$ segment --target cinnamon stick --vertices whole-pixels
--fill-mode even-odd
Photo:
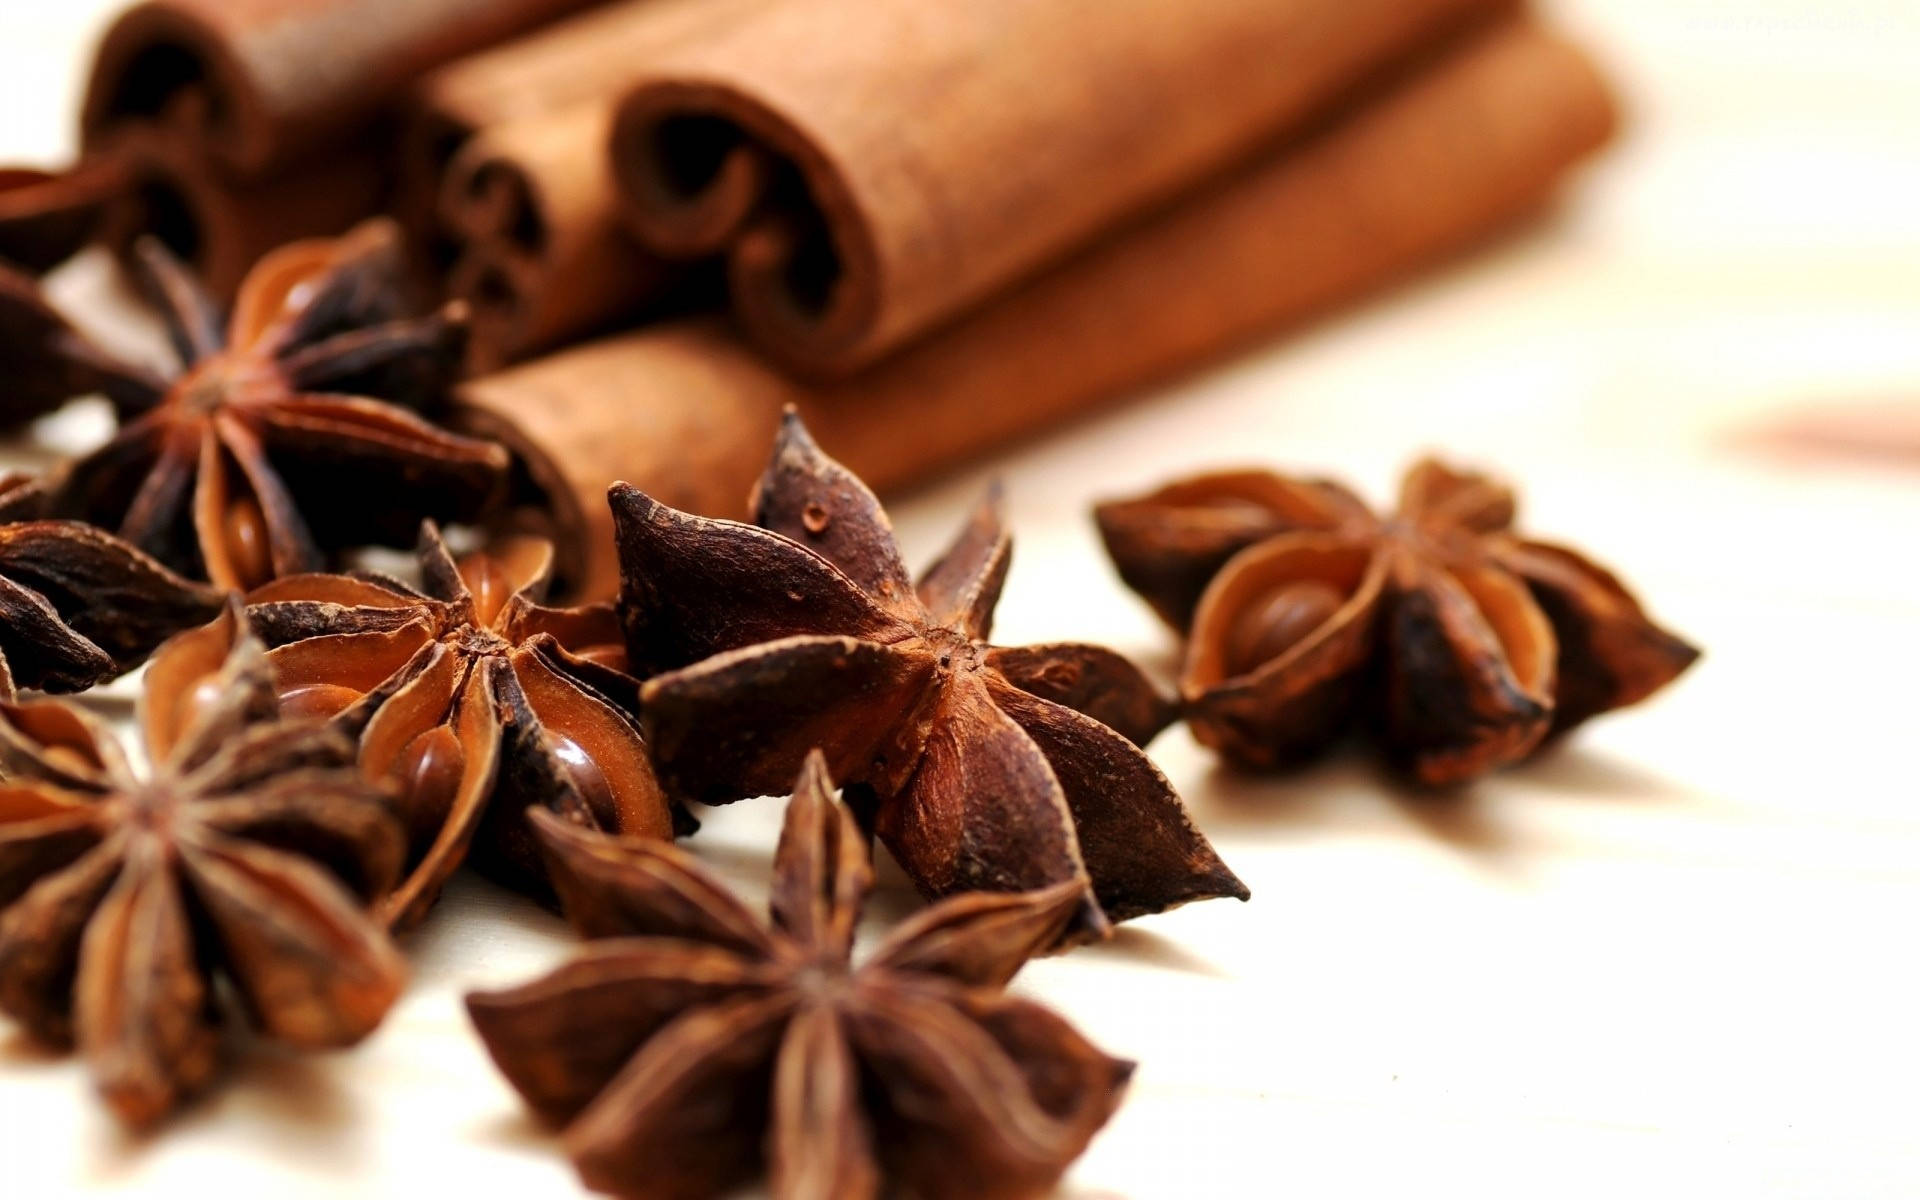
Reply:
[[[788,0],[668,49],[622,101],[612,145],[625,213],[643,242],[665,255],[728,253],[733,306],[751,338],[794,370],[837,375],[866,364],[1244,155],[1310,114],[1372,67],[1504,4],[1504,0],[1003,0]],[[750,147],[778,161],[776,170],[744,171],[741,152]]]
[[[449,62],[416,83],[404,101],[398,152],[402,217],[417,239],[441,232],[437,224],[447,171],[466,143],[485,129],[558,113],[597,99],[611,103],[657,49],[768,0],[621,0],[579,13],[512,40]]]
[[[618,92],[658,49],[762,0],[634,0],[577,15],[525,38],[443,67],[417,89],[406,135],[402,176],[410,190],[435,192],[431,212],[419,198],[405,202],[415,238],[446,273],[448,292],[469,301],[475,316],[470,354],[475,369],[490,369],[629,319],[660,299],[680,273],[640,247],[620,223],[606,145]]]
[[[556,114],[493,126],[472,139],[449,168],[441,205],[442,218],[462,250],[448,277],[449,294],[467,300],[473,313],[470,352],[476,369],[491,369],[595,330],[659,297],[676,275],[674,268],[640,248],[618,221],[604,148],[612,112],[607,105],[590,103]]]
[[[128,125],[164,122],[183,140],[240,175],[260,176],[365,125],[423,71],[586,6],[594,0],[144,0],[125,11],[109,28],[99,47],[83,105],[82,134],[88,147],[98,146]]]
[[[894,488],[1137,389],[1383,284],[1539,208],[1568,169],[1607,140],[1616,120],[1608,89],[1580,51],[1527,21],[1508,20],[1471,38],[1305,139],[1272,147],[1211,187],[1041,275],[864,373],[834,383],[804,384],[774,370],[718,320],[684,320],[596,342],[465,385],[465,421],[518,449],[528,493],[546,505],[570,579],[588,594],[606,594],[615,581],[605,489],[615,479],[630,481],[675,507],[740,517],[784,404],[797,404],[825,448],[878,487]]]

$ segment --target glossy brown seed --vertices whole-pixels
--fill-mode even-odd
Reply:
[[[264,647],[248,636],[237,604],[210,625],[170,641],[153,660],[141,713],[150,771],[134,772],[117,744],[81,711],[52,702],[0,704],[0,907],[0,1006],[37,1039],[78,1046],[109,1106],[129,1124],[151,1124],[212,1079],[223,1051],[219,1028],[233,1006],[262,1038],[304,1049],[347,1046],[376,1027],[400,990],[404,971],[399,955],[364,909],[398,877],[405,843],[380,794],[353,768],[349,741],[322,724],[278,717]]]
[[[314,574],[281,578],[249,594],[248,619],[271,648],[282,704],[331,721],[358,742],[361,768],[396,790],[410,845],[405,876],[379,912],[401,928],[422,919],[450,874],[468,855],[497,878],[540,895],[546,890],[540,860],[520,813],[531,803],[589,828],[666,839],[692,822],[672,809],[654,781],[637,719],[639,683],[627,673],[611,604],[556,609],[542,605],[553,558],[545,542],[503,538],[482,552],[455,559],[431,522],[423,528],[417,553],[421,588],[377,576]]]
[[[620,614],[634,664],[651,673],[641,705],[649,746],[670,794],[719,804],[776,792],[817,746],[836,777],[871,792],[873,829],[929,898],[975,890],[1026,891],[1077,880],[1091,893],[1068,939],[1099,937],[1115,922],[1208,898],[1248,894],[1193,823],[1169,783],[1138,748],[1171,720],[1173,709],[1131,662],[1098,647],[1062,643],[1008,650],[986,642],[1012,553],[996,492],[985,498],[949,549],[915,583],[906,572],[884,511],[862,483],[817,448],[796,416],[789,412],[754,501],[760,528],[679,513],[622,484],[611,492],[622,567]]]
[[[1346,597],[1329,584],[1316,580],[1304,580],[1283,585],[1236,616],[1227,635],[1227,660],[1234,675],[1247,674],[1291,649],[1334,615]]]
[[[769,924],[763,923],[689,855],[668,844],[602,836],[532,812],[569,918],[591,944],[554,974],[514,989],[469,995],[468,1011],[497,1065],[538,1115],[563,1128],[562,1141],[589,1188],[636,1197],[689,1199],[720,1195],[765,1171],[775,1200],[869,1200],[882,1192],[941,1198],[1013,1198],[1045,1195],[1115,1111],[1133,1066],[1101,1053],[1053,1012],[1000,991],[1029,956],[1055,942],[1081,907],[1080,887],[1070,881],[1033,893],[962,895],[931,906],[898,928],[858,967],[851,961],[855,927],[872,878],[863,836],[834,798],[823,755],[815,752],[803,762],[776,852]]]
[[[1578,554],[1514,534],[1514,493],[1497,481],[1426,459],[1407,472],[1396,514],[1378,519],[1336,484],[1243,471],[1203,476],[1099,508],[1100,527],[1123,578],[1189,639],[1181,689],[1194,735],[1241,765],[1270,768],[1311,757],[1356,724],[1371,729],[1384,756],[1422,784],[1455,785],[1532,754],[1548,736],[1656,692],[1697,659],[1698,650],[1652,623],[1619,581]]]

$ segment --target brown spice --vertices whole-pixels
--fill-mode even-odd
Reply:
[[[222,990],[231,989],[248,1021],[262,1036],[298,1048],[335,1047],[358,1041],[377,1025],[402,987],[403,962],[362,906],[388,888],[400,866],[404,839],[377,792],[352,768],[348,739],[320,723],[278,719],[264,648],[248,636],[236,604],[214,623],[169,642],[151,664],[141,718],[151,771],[134,773],[119,746],[81,710],[55,702],[0,705],[0,905],[0,1006],[40,1040],[77,1044],[111,1108],[130,1124],[150,1124],[208,1081],[218,1064]]]
[[[0,259],[35,273],[46,272],[73,255],[93,236],[108,202],[120,193],[126,182],[124,166],[115,156],[96,156],[61,174],[23,167],[0,168]]]
[[[389,222],[371,222],[340,239],[295,243],[268,255],[252,271],[228,322],[176,260],[156,243],[145,243],[146,282],[165,319],[183,370],[171,382],[117,362],[85,340],[30,290],[0,289],[0,326],[7,358],[20,367],[34,402],[21,416],[50,406],[61,392],[105,391],[121,410],[124,424],[105,446],[65,466],[53,483],[51,512],[107,527],[175,569],[232,589],[324,566],[327,551],[364,542],[405,543],[423,515],[466,517],[478,512],[504,483],[508,456],[499,446],[441,431],[411,411],[439,401],[460,358],[461,320],[457,310],[410,316],[396,233]]]
[[[1071,643],[1004,649],[985,642],[1012,553],[995,494],[987,497],[953,545],[915,585],[907,575],[884,512],[864,484],[817,449],[796,415],[788,413],[755,501],[759,528],[677,512],[622,484],[612,494],[622,569],[620,612],[635,668],[657,674],[643,692],[643,722],[661,779],[672,794],[712,804],[773,793],[817,745],[836,777],[870,791],[873,827],[928,897],[975,890],[1025,891],[1074,880],[1091,886],[1091,894],[1069,934],[1097,938],[1114,922],[1206,898],[1248,895],[1192,822],[1169,783],[1138,748],[1169,722],[1172,709],[1133,665],[1107,649]]]
[[[1636,702],[1667,684],[1698,657],[1697,649],[1653,624],[1617,579],[1573,551],[1515,535],[1513,493],[1493,480],[1425,460],[1408,471],[1396,515],[1382,520],[1339,484],[1250,471],[1205,475],[1097,508],[1097,521],[1121,576],[1176,630],[1192,632],[1181,684],[1195,737],[1242,764],[1265,768],[1315,754],[1363,717],[1372,722],[1383,753],[1420,783],[1454,785],[1528,756],[1547,738],[1602,712]]]
[[[616,577],[605,481],[625,478],[673,508],[736,518],[785,405],[794,403],[823,442],[882,494],[1099,407],[1404,277],[1535,210],[1612,133],[1616,117],[1609,89],[1582,51],[1530,20],[1490,27],[1383,85],[1308,138],[1273,146],[1192,197],[1052,268],[874,367],[834,384],[804,384],[782,375],[721,320],[677,320],[582,346],[461,386],[461,421],[514,447],[552,521],[565,575],[590,596],[611,595]]]
[[[131,126],[161,122],[187,147],[211,152],[237,173],[256,176],[297,162],[370,121],[421,73],[467,53],[507,40],[594,1],[590,0],[350,0],[141,0],[120,13],[102,36],[89,77],[81,116],[82,132],[90,148],[112,140]]]
[[[224,170],[206,146],[164,123],[136,125],[115,134],[110,153],[120,161],[127,186],[107,204],[95,238],[113,253],[130,278],[142,275],[139,244],[151,236],[188,265],[203,288],[222,304],[231,303],[255,262],[280,246],[301,239],[339,235],[383,208],[390,173],[379,139],[366,135],[305,156],[284,170],[264,175],[234,174]]]
[[[1133,1066],[1101,1053],[1053,1012],[1000,990],[1030,955],[1054,941],[1081,907],[1073,883],[1016,895],[968,894],[928,908],[898,928],[857,969],[851,962],[855,926],[872,879],[858,827],[833,800],[825,760],[808,756],[789,804],[774,866],[770,927],[760,921],[690,856],[664,843],[605,838],[534,812],[569,918],[592,945],[553,974],[516,989],[468,996],[469,1013],[498,1065],[539,1116],[565,1127],[564,1142],[588,1187],[635,1197],[718,1196],[767,1169],[776,1200],[868,1200],[886,1186],[929,1200],[1026,1197],[1046,1193],[1115,1111]]]
[[[31,519],[45,502],[36,482],[16,476],[0,477],[0,698],[10,698],[16,686],[55,692],[76,692],[135,668],[169,635],[213,618],[221,603],[214,589],[181,578],[145,554],[100,529],[78,522]]]
[[[1110,0],[1092,5],[993,0],[932,4],[882,0],[836,0],[832,5],[767,4],[699,31],[637,63],[609,142],[624,213],[644,244],[671,258],[726,254],[733,314],[757,349],[787,369],[819,375],[848,375],[1274,143],[1381,66],[1509,3],[1501,0]]]
[[[0,390],[0,428],[12,428],[58,409],[76,396],[102,394],[124,411],[136,408],[163,385],[149,371],[120,361],[86,340],[47,300],[34,278],[0,264],[0,376],[6,383]]]
[[[411,842],[405,879],[380,906],[381,918],[404,928],[422,918],[479,833],[482,865],[522,889],[544,891],[543,872],[521,815],[532,804],[588,828],[671,839],[677,822],[653,777],[637,721],[639,683],[626,673],[619,626],[609,603],[562,610],[540,605],[551,573],[552,549],[532,539],[508,541],[456,561],[429,523],[418,551],[424,590],[381,577],[314,574],[278,579],[249,595],[248,619],[270,646],[282,703],[289,712],[327,718],[359,740],[362,769],[395,789]]]
[[[474,371],[486,371],[619,323],[631,324],[649,305],[656,305],[683,272],[639,248],[616,219],[610,170],[606,162],[607,105],[587,105],[486,129],[471,139],[446,169],[440,209],[441,223],[459,255],[447,274],[447,291],[469,305],[474,328],[468,359]]]

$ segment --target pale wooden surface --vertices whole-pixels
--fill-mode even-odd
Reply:
[[[1016,986],[1056,1004],[1106,1047],[1144,1062],[1132,1099],[1070,1177],[1073,1196],[1909,1196],[1920,1194],[1914,922],[1920,911],[1920,787],[1912,764],[1920,657],[1920,467],[1759,452],[1750,431],[1825,404],[1920,404],[1920,11],[1907,0],[1584,0],[1559,7],[1610,56],[1635,110],[1631,137],[1552,222],[1471,263],[1221,371],[990,465],[1010,483],[1019,548],[999,630],[1002,639],[1100,638],[1164,667],[1172,649],[1143,609],[1111,580],[1084,514],[1089,501],[1217,461],[1275,461],[1341,472],[1381,496],[1398,465],[1426,446],[1508,469],[1525,483],[1527,523],[1621,566],[1661,617],[1707,646],[1703,664],[1657,703],[1592,725],[1571,748],[1439,807],[1409,803],[1360,762],[1341,762],[1283,781],[1226,776],[1178,730],[1153,747],[1256,900],[1198,906],[1130,927],[1114,944],[1033,965]],[[550,1139],[527,1121],[468,1033],[456,999],[465,987],[527,978],[567,952],[556,922],[481,884],[458,885],[413,948],[417,982],[382,1031],[356,1052],[319,1061],[248,1057],[232,1085],[147,1143],[125,1139],[94,1104],[79,1070],[0,1029],[0,1191],[34,1197],[94,1189],[153,1195],[569,1195],[578,1190]],[[76,0],[0,13],[0,115],[6,148],[57,159],[84,31],[108,4]],[[778,805],[749,803],[715,815],[693,845],[746,889],[761,891]],[[989,470],[915,497],[896,513],[914,559],[931,554]],[[894,917],[910,903],[896,873],[876,912]],[[54,432],[73,439],[98,432],[83,413]]]

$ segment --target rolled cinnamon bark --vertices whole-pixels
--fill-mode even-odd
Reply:
[[[592,333],[660,298],[679,270],[641,249],[617,219],[610,168],[604,150],[612,113],[609,104],[591,102],[562,111],[489,127],[472,139],[449,167],[440,206],[442,220],[459,252],[446,282],[449,294],[467,300],[473,313],[469,351],[473,370],[492,370],[562,342]]]
[[[1512,19],[1479,33],[1305,139],[1271,148],[1213,186],[1060,265],[858,376],[812,386],[781,375],[716,319],[666,324],[587,345],[465,385],[463,420],[518,450],[529,496],[544,504],[561,544],[565,571],[587,594],[608,594],[616,580],[605,488],[627,479],[677,508],[740,517],[784,405],[796,404],[825,449],[879,488],[896,488],[1307,317],[1448,253],[1539,207],[1569,167],[1608,140],[1616,120],[1605,83],[1580,51],[1529,23]]]
[[[190,144],[237,173],[257,177],[362,126],[423,71],[596,2],[592,0],[143,0],[119,16],[99,46],[83,107],[82,128],[86,145],[97,146],[128,125],[165,123]]]
[[[417,82],[404,101],[398,152],[402,218],[418,241],[430,240],[447,231],[437,223],[446,174],[467,141],[488,128],[529,121],[598,100],[611,104],[658,49],[769,0],[621,0],[592,8],[505,43],[449,62]],[[604,147],[595,147],[595,159],[604,159]]]
[[[107,201],[98,236],[125,263],[142,235],[154,235],[196,270],[204,285],[219,299],[230,299],[253,262],[272,248],[303,237],[337,233],[378,208],[387,187],[379,155],[370,148],[347,145],[303,160],[298,168],[257,179],[239,179],[215,168],[202,150],[160,127],[129,127],[115,137],[112,151],[124,179],[116,195]]]
[[[644,244],[664,254],[698,255],[728,249],[732,299],[742,325],[767,353],[798,371],[837,375],[866,364],[1209,174],[1228,167],[1391,57],[1508,3],[1499,0],[1017,0],[789,0],[666,51],[621,103],[612,149],[625,212]],[[780,169],[742,171],[741,148],[758,146]]]

